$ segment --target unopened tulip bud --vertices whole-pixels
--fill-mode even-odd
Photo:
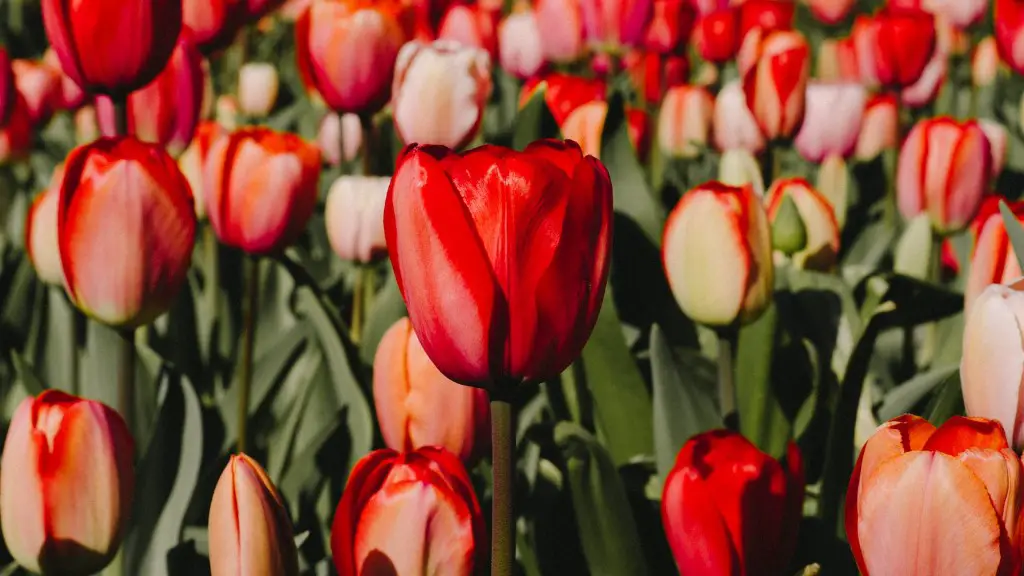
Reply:
[[[344,114],[339,118],[338,114],[330,113],[324,116],[321,122],[318,134],[317,144],[325,161],[332,166],[339,166],[343,160],[347,162],[353,161],[358,155],[362,145],[363,134],[360,119],[356,114]]]
[[[935,19],[932,14],[919,9],[902,9],[887,7],[875,15],[871,22],[874,42],[874,70],[882,86],[902,89],[916,83],[935,54],[937,45]]]
[[[686,193],[669,216],[665,229],[662,255],[668,281],[677,302],[688,317],[700,323],[717,327],[753,321],[766,309],[771,300],[773,281],[773,269],[770,230],[767,216],[760,200],[749,186],[735,187],[711,181]],[[706,250],[709,245],[718,247],[713,253]]]
[[[478,132],[492,87],[489,55],[486,51],[443,40],[429,44],[413,41],[404,45],[398,56],[394,78],[392,105],[396,130],[406,143],[434,144],[456,149],[466,145]]]
[[[971,257],[970,271],[967,280],[964,303],[965,313],[969,317],[972,304],[983,290],[992,284],[1008,284],[1017,280],[1023,275],[1019,261],[1006,228],[999,206],[1003,200],[997,196],[989,196],[983,203],[971,227],[974,238],[974,247]],[[1020,222],[1024,223],[1024,202],[1007,202],[1008,206]]]
[[[574,61],[582,55],[585,48],[583,36],[583,21],[578,0],[537,0],[534,5],[535,14],[539,28],[541,50],[545,59],[557,63]]]
[[[408,319],[403,317],[386,332],[377,349],[374,362],[373,393],[377,416],[385,443],[394,450],[410,451],[427,446],[442,446],[467,463],[487,450],[490,429],[488,398],[485,390],[458,384],[445,377],[430,360],[423,349]]]
[[[758,197],[764,197],[765,187],[760,166],[756,157],[746,150],[737,148],[727,150],[722,153],[719,163],[718,179],[721,183],[733,186],[745,186],[749,185]]]
[[[861,128],[867,95],[862,85],[851,83],[826,83],[810,82],[807,87],[806,115],[801,128],[794,141],[795,147],[804,158],[813,163],[821,163],[827,156],[834,155],[846,157],[853,153]]]
[[[846,161],[840,156],[832,155],[825,158],[819,168],[816,183],[816,188],[829,203],[832,207],[840,230],[845,226],[846,217],[848,206],[848,198],[850,178]]]
[[[35,269],[37,274],[42,281],[53,285],[62,286],[64,281],[57,234],[57,214],[60,192],[63,180],[63,165],[58,165],[54,170],[49,187],[35,198],[28,212],[25,230],[25,242],[26,252]]]
[[[258,574],[272,576],[295,576],[299,573],[297,555],[292,526],[282,499],[266,472],[256,461],[244,454],[232,455],[214,490],[209,513],[209,557],[212,576],[245,576]]]
[[[542,47],[541,33],[535,12],[527,8],[512,13],[501,23],[498,33],[500,61],[502,69],[522,79],[528,78],[538,73],[545,64],[545,57]]]
[[[56,390],[48,390],[36,397],[23,400],[15,412],[6,436],[0,464],[0,520],[6,545],[18,564],[35,573],[83,576],[100,572],[116,555],[128,520],[134,491],[133,441],[123,420],[115,411],[98,402],[77,398]]]
[[[702,87],[682,85],[670,88],[663,99],[658,121],[658,139],[660,149],[668,155],[689,158],[697,157],[706,146],[714,112],[714,100],[710,93]]]
[[[807,181],[800,178],[789,178],[775,181],[768,193],[766,200],[767,212],[773,228],[773,244],[775,249],[790,257],[797,268],[821,271],[831,271],[834,267],[839,253],[840,231],[832,206],[827,199],[811,186]]]
[[[867,103],[856,146],[854,156],[858,160],[867,161],[875,158],[884,151],[895,148],[898,144],[898,105],[895,97],[889,95],[875,96]]]
[[[805,38],[799,32],[785,31],[776,31],[765,37],[759,48],[756,64],[750,67],[744,75],[743,84],[747,105],[766,139],[771,140],[785,139],[794,136],[804,119],[807,81],[810,73],[810,48]]]
[[[981,119],[977,122],[985,134],[989,142],[991,151],[992,161],[991,165],[993,178],[998,177],[1003,170],[1007,159],[1007,151],[1008,135],[1005,127],[1001,123],[986,119]]]
[[[273,110],[278,97],[279,81],[276,65],[268,63],[246,63],[239,71],[239,92],[238,96],[239,106],[242,113],[255,118],[262,118],[268,116]]]
[[[982,87],[989,86],[995,82],[998,72],[1000,61],[997,44],[994,37],[988,36],[979,42],[972,56],[972,81],[975,87]]]
[[[387,252],[384,233],[383,218],[384,208],[391,177],[342,176],[335,181],[328,192],[325,211],[325,218],[328,240],[340,259],[368,263]]]
[[[717,97],[714,109],[713,124],[714,141],[717,148],[722,151],[727,151],[735,149],[743,149],[752,153],[759,153],[765,146],[765,141],[756,120],[747,105],[742,86],[737,80],[723,86]]]

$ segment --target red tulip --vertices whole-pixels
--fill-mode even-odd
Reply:
[[[814,17],[825,24],[834,25],[841,23],[849,14],[857,0],[808,0],[809,7]]]
[[[676,54],[685,55],[686,48],[696,20],[696,11],[690,0],[654,0],[653,9],[653,15],[648,25],[644,39],[644,44],[647,49],[663,54]]]
[[[936,30],[933,16],[927,12],[886,8],[881,11],[875,16],[873,24],[876,44],[874,51],[874,67],[878,79],[883,85],[895,88],[904,88],[912,85],[918,81],[936,50]]]
[[[204,173],[206,209],[211,225],[222,243],[256,255],[270,255],[284,250],[302,234],[315,208],[320,168],[320,156],[317,148],[291,133],[279,133],[266,128],[248,128],[219,139],[210,151]]]
[[[786,139],[795,135],[803,121],[805,110],[806,88],[810,71],[810,49],[804,37],[798,32],[781,31],[769,34],[761,43],[756,63],[744,73],[743,86],[747,104],[765,137],[770,140]]]
[[[180,155],[191,142],[199,121],[204,91],[204,77],[201,54],[184,32],[166,68],[153,82],[129,95],[127,102],[127,132],[145,142],[162,145],[174,156]],[[106,136],[116,136],[114,107],[109,98],[101,97],[97,99],[97,110],[101,131]]]
[[[847,537],[862,574],[869,576],[893,574],[926,574],[938,576],[976,574],[1018,574],[1021,503],[1024,499],[1021,460],[1011,451],[999,422],[954,416],[938,429],[922,418],[905,414],[882,425],[862,448],[847,491],[845,521]]]
[[[186,278],[193,248],[196,224],[192,199],[188,184],[172,159],[160,148],[128,137],[100,140],[74,150],[68,158],[58,206],[58,238],[66,288],[71,300],[88,315],[107,324],[133,328],[146,324],[169,309]]]
[[[301,76],[308,87],[315,88],[330,108],[336,111],[368,115],[379,111],[389,100],[396,59],[400,48],[407,38],[400,23],[398,9],[386,3],[373,3],[368,0],[321,0],[313,3],[296,24],[297,60]]]
[[[747,0],[739,6],[739,14],[740,38],[741,42],[752,29],[760,28],[763,34],[767,35],[775,31],[792,30],[793,20],[796,4],[791,0]]]
[[[670,54],[663,54],[650,50],[632,49],[622,57],[621,61],[642,103],[653,104],[661,102],[667,91],[673,87],[686,84],[690,71],[689,61],[686,56]]]
[[[236,34],[244,22],[247,15],[246,0],[182,0],[182,21],[184,28],[189,30],[195,43],[201,52],[205,54],[210,54],[226,47],[232,43]]]
[[[60,60],[64,72],[86,91],[105,94],[121,98],[151,82],[163,69],[172,53],[182,26],[182,0],[41,0],[46,33]]]
[[[0,167],[21,160],[28,156],[32,148],[33,128],[27,105],[23,96],[17,93],[11,115],[6,125],[0,128]]]
[[[584,38],[592,45],[601,47],[608,46],[634,46],[639,44],[651,16],[653,0],[579,0],[583,22]]]
[[[994,0],[994,14],[993,18],[994,34],[1002,60],[1018,74],[1024,74],[1024,0]]]
[[[463,46],[478,48],[484,50],[495,60],[498,56],[498,43],[497,30],[501,15],[500,11],[493,11],[485,9],[478,5],[457,5],[450,7],[441,23],[437,39],[455,41]]]
[[[563,125],[570,114],[579,107],[594,100],[604,100],[607,89],[606,82],[599,80],[590,80],[566,74],[552,73],[540,78],[536,78],[524,84],[520,97],[519,107],[524,106],[532,97],[536,90],[543,84],[545,91],[545,101],[554,118],[559,125]]]
[[[485,563],[487,535],[482,513],[468,474],[458,458],[441,448],[429,447],[402,454],[389,450],[376,450],[360,460],[352,471],[334,517],[331,534],[331,548],[336,569],[340,575],[371,574],[441,574],[455,576],[470,576]]]
[[[950,118],[941,117],[922,121],[915,125],[904,142],[899,158],[896,179],[896,192],[900,211],[907,220],[923,212],[928,212],[934,229],[943,234],[957,231],[967,226],[975,216],[992,177],[992,155],[989,140],[976,121],[959,122]]]
[[[975,242],[971,257],[971,266],[965,290],[965,310],[969,316],[970,308],[974,300],[991,284],[1009,284],[1024,275],[1021,268],[1005,227],[998,205],[1004,200],[997,196],[988,196],[982,204],[971,226]],[[1024,202],[1007,202],[1013,212],[1024,225]]]
[[[698,21],[696,33],[696,41],[701,57],[708,61],[719,64],[729,61],[736,57],[740,44],[739,20],[736,10],[722,10],[706,15]]]
[[[594,325],[605,289],[611,236],[611,183],[606,170],[594,157],[584,157],[576,143],[546,140],[531,144],[523,153],[488,145],[460,155],[439,147],[409,147],[399,160],[385,210],[385,231],[391,260],[413,324],[428,356],[447,377],[461,383],[495,388],[519,380],[541,380],[558,374],[578,356]]]
[[[8,52],[4,46],[0,43],[0,130],[6,125],[12,115],[17,94],[11,61]]]
[[[804,496],[804,474],[801,454],[794,444],[790,444],[784,465],[765,454],[736,432],[717,430],[698,435],[688,440],[679,453],[674,466],[665,481],[661,508],[664,528],[681,574],[700,574],[705,576],[770,575],[783,573],[795,552]]]
[[[126,528],[134,491],[133,440],[122,418],[113,410],[98,402],[77,398],[56,390],[47,390],[37,397],[24,399],[15,412],[8,430],[0,462],[0,519],[7,548],[18,563],[32,572],[49,574],[84,575],[100,572],[116,555]]]
[[[79,109],[86,101],[86,94],[78,84],[63,71],[59,57],[54,49],[50,48],[44,54],[43,61],[47,64],[60,76],[61,82],[61,86],[55,98],[55,105],[57,109],[74,111]]]

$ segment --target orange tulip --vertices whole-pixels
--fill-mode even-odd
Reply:
[[[1021,503],[1024,499],[1021,461],[1009,447],[1000,423],[991,420],[954,416],[938,429],[922,418],[905,414],[882,425],[862,448],[847,491],[845,520],[847,537],[862,574],[869,576],[896,574],[942,576],[1017,574]]]
[[[132,501],[134,488],[133,441],[123,420],[115,411],[98,402],[77,398],[56,390],[49,390],[34,398],[27,398],[18,406],[8,430],[0,462],[0,519],[7,548],[20,565],[35,573],[83,576],[99,572],[113,559],[120,545]]]
[[[204,172],[209,162],[209,156],[214,144],[227,133],[216,121],[204,121],[197,127],[196,132],[191,144],[181,155],[178,160],[179,167],[189,182],[194,201],[197,219],[203,219],[206,215]]]

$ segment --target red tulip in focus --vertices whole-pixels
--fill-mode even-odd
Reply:
[[[904,88],[915,84],[921,77],[936,50],[936,30],[934,18],[931,14],[918,10],[905,10],[885,8],[874,17],[872,24],[875,40],[874,53],[874,70],[880,83],[891,88]]]
[[[1004,224],[998,205],[1004,200],[997,196],[989,196],[984,201],[971,227],[975,241],[971,258],[971,264],[965,292],[965,310],[968,318],[973,301],[991,284],[1009,284],[1024,275]],[[1024,202],[1006,202],[1017,217],[1024,225]]]
[[[186,278],[192,254],[196,224],[192,198],[187,181],[171,157],[159,147],[128,137],[102,139],[74,150],[68,158],[58,206],[58,239],[66,289],[71,300],[89,316],[110,325],[133,328],[146,324],[165,312],[172,304]]]
[[[862,85],[853,83],[831,83],[809,82],[807,89],[806,113],[803,124],[794,141],[795,147],[804,158],[811,162],[820,164],[826,157],[832,155],[846,158],[853,152],[860,131],[866,103],[866,94]]]
[[[202,56],[184,32],[167,66],[155,80],[143,88],[130,94],[127,101],[127,128],[129,133],[145,142],[163,145],[173,157],[180,155],[191,142],[200,117],[205,80],[202,68]],[[108,97],[98,97],[97,110],[101,131],[106,136],[116,136],[114,105]]]
[[[542,380],[559,373],[577,357],[592,330],[603,299],[607,275],[612,226],[611,181],[602,163],[584,155],[573,141],[542,140],[519,152],[496,146],[484,146],[459,155],[440,147],[408,147],[398,162],[384,214],[386,238],[393,267],[415,330],[428,356],[445,376],[458,382],[496,390],[522,380]]]
[[[993,18],[994,34],[1001,58],[1009,67],[1019,74],[1024,74],[1024,0],[994,0],[994,14]]]
[[[850,13],[857,0],[807,0],[807,3],[813,16],[823,23],[830,25],[840,24]]]
[[[57,229],[57,214],[60,191],[63,180],[63,165],[58,165],[54,170],[49,187],[34,198],[27,215],[25,230],[25,242],[26,254],[32,263],[37,275],[43,282],[57,286],[63,286],[63,271],[60,258]]]
[[[975,216],[991,180],[992,155],[989,140],[976,121],[959,122],[950,118],[941,117],[922,121],[915,125],[903,144],[899,159],[896,177],[896,192],[900,212],[908,220],[923,212],[928,212],[934,229],[943,234],[955,232],[967,226]]]
[[[938,428],[918,416],[904,415],[884,423],[861,449],[846,496],[845,522],[847,537],[862,575],[871,576],[894,574],[915,574],[935,576],[960,576],[970,574],[1008,575],[1017,573],[1021,503],[1024,499],[1021,461],[1010,449],[1000,424],[991,420],[954,416]]]
[[[458,458],[442,448],[428,447],[402,454],[391,450],[377,450],[362,458],[350,473],[346,487],[335,513],[331,533],[331,552],[339,575],[416,574],[435,574],[449,576],[470,576],[483,566],[486,558],[487,534],[482,513],[468,474]]]
[[[247,14],[246,0],[182,0],[182,19],[183,27],[189,30],[196,45],[203,54],[210,54],[222,49],[231,44],[240,28],[244,24]]]
[[[810,69],[810,49],[805,38],[798,32],[779,31],[769,35],[761,42],[757,62],[744,73],[743,86],[747,104],[766,139],[771,140],[787,139],[795,135],[804,119],[806,90]]]
[[[438,34],[438,40],[447,40],[456,42],[462,46],[482,49],[488,53],[493,60],[498,58],[498,41],[497,32],[501,11],[493,11],[485,9],[478,4],[474,5],[453,5],[447,12],[441,24]]]
[[[739,30],[739,21],[737,11],[729,9],[717,11],[704,16],[698,21],[695,33],[695,38],[699,53],[704,60],[718,64],[724,63],[735,58],[739,49],[741,38]]]
[[[296,24],[297,59],[300,72],[307,86],[315,88],[330,108],[336,111],[370,115],[380,110],[389,100],[395,65],[399,50],[407,38],[400,24],[397,8],[387,3],[374,3],[369,0],[320,0],[313,3]]]
[[[276,132],[266,128],[246,128],[219,139],[210,151],[204,174],[206,210],[212,227],[221,242],[254,255],[271,255],[285,249],[299,237],[305,229],[316,204],[320,166],[319,149],[293,134]]]
[[[0,464],[0,518],[7,547],[19,565],[35,573],[83,576],[100,572],[116,555],[127,525],[134,492],[133,440],[121,416],[102,403],[78,398],[55,390],[48,390],[36,397],[23,400],[15,412],[6,436]]]
[[[182,0],[41,0],[43,18],[48,39],[59,57],[63,71],[86,91],[121,98],[151,82],[164,68],[173,51],[182,26]]]
[[[499,51],[501,69],[521,79],[529,78],[537,74],[542,69],[546,62],[541,43],[541,32],[536,13],[528,7],[521,7],[505,18],[501,23],[498,30]]]
[[[661,508],[664,527],[680,573],[707,576],[733,576],[774,575],[784,573],[795,551],[802,512],[805,479],[801,454],[794,444],[790,444],[783,464],[760,451],[737,432],[718,430],[698,435],[688,440],[679,453],[674,466],[665,481]]]
[[[282,499],[267,473],[257,462],[245,454],[231,456],[217,483],[211,500],[208,525],[209,529],[210,566],[212,576],[247,576],[252,575],[295,576],[299,574],[297,553],[292,526]]]
[[[0,130],[6,125],[12,115],[17,95],[11,60],[5,47],[0,43]]]

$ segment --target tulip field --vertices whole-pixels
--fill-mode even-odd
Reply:
[[[0,0],[0,576],[662,576],[1008,576],[1024,574],[1024,79],[1024,0]]]

